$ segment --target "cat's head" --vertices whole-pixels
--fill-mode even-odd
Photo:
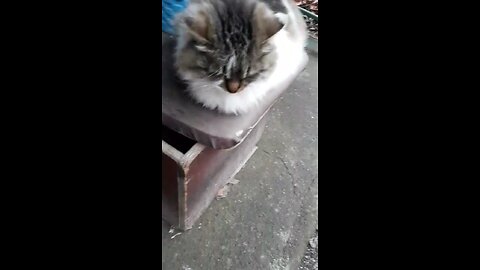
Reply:
[[[276,57],[275,52],[269,39],[282,29],[283,25],[266,4],[253,0],[212,0],[191,3],[187,9],[178,16],[175,23],[179,37],[175,60],[176,68],[181,75],[188,80],[202,80],[214,84],[231,93],[237,93],[243,89],[249,84],[270,70],[273,66]]]

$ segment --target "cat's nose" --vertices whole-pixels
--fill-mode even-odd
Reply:
[[[240,81],[236,80],[227,80],[226,82],[227,90],[231,93],[235,93],[240,89],[241,83]]]

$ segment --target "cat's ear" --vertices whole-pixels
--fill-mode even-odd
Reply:
[[[268,6],[263,3],[258,3],[255,8],[253,15],[253,29],[254,35],[257,41],[262,44],[274,35],[281,30],[284,25]]]
[[[201,11],[199,11],[193,16],[187,15],[180,18],[180,22],[183,26],[185,30],[189,33],[192,38],[198,42],[203,43],[209,43],[211,40],[213,30],[211,26],[210,20],[208,15]]]

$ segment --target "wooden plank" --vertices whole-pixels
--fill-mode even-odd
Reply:
[[[162,152],[162,191],[161,189],[162,197],[162,218],[171,224],[178,224],[179,222],[178,193],[177,180],[179,169],[178,163],[173,159],[169,157],[170,156]]]
[[[184,154],[179,151],[174,147],[163,140],[162,143],[162,218],[179,229],[184,230],[190,229],[196,221],[207,208],[214,199],[219,189],[223,187],[244,165],[256,150],[256,144],[259,140],[263,132],[266,120],[262,119],[255,127],[244,141],[236,147],[229,149],[214,149],[198,143]]]
[[[265,121],[263,120],[240,145],[233,149],[221,150],[217,150],[210,148],[206,148],[192,163],[186,176],[189,180],[187,186],[187,212],[185,224],[185,229],[190,229],[193,225],[214,199],[217,193],[235,174],[239,172],[256,150],[256,144],[259,140],[263,132]]]

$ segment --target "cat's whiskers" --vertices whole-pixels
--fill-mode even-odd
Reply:
[[[207,78],[209,78],[215,75],[219,75],[222,68],[221,66],[220,68],[213,72],[207,75]]]

